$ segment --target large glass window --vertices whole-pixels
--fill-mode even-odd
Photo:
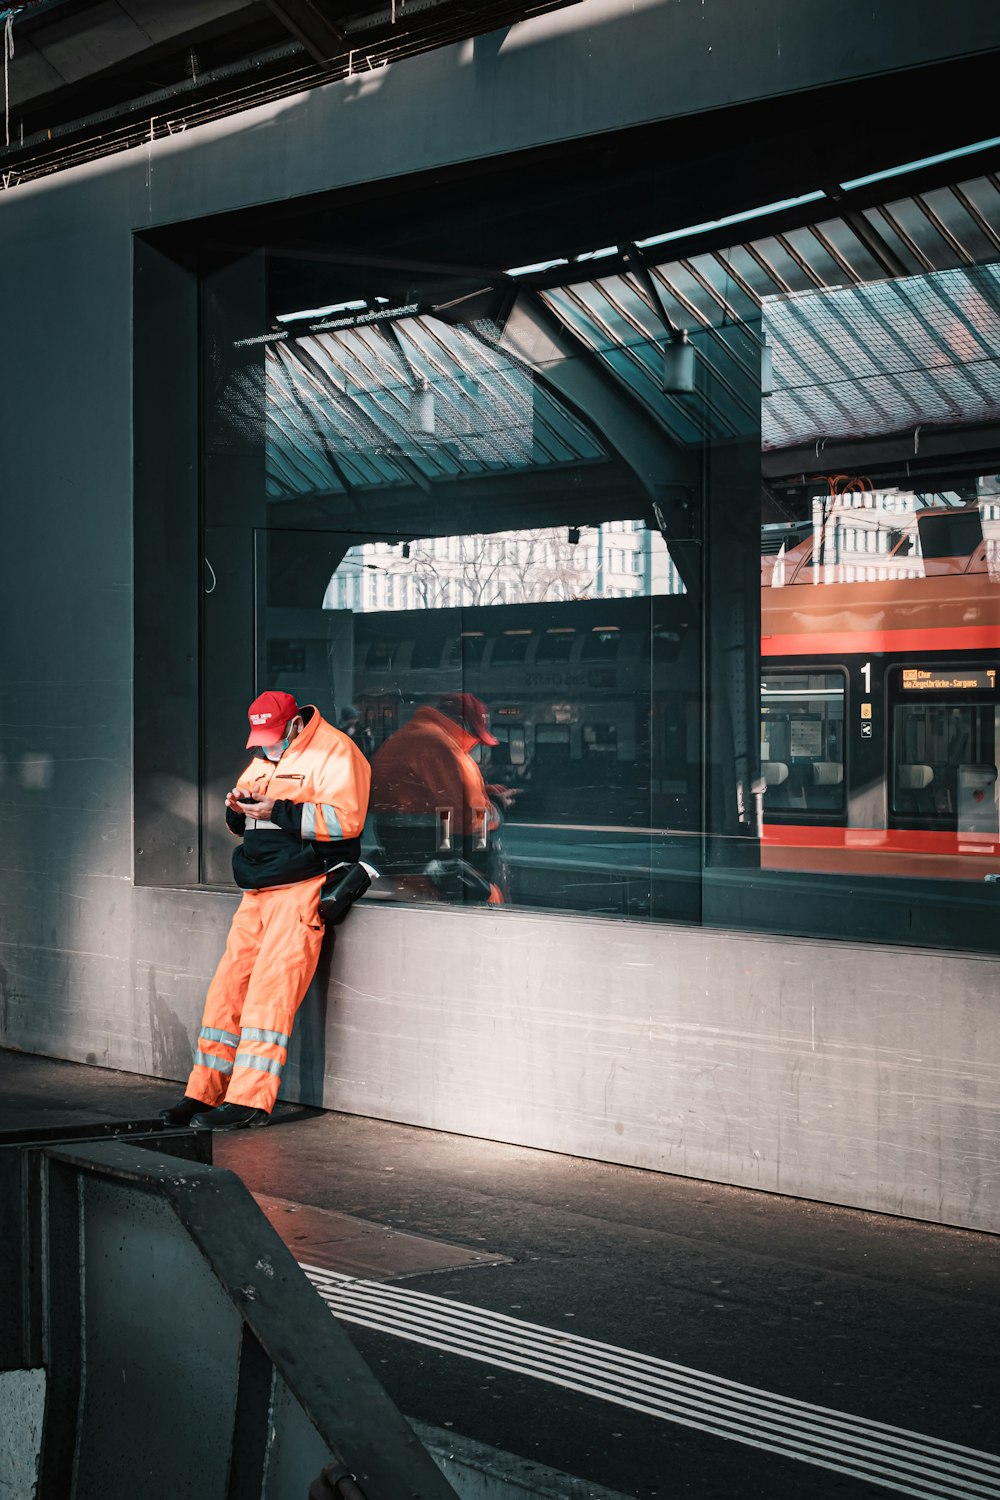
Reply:
[[[986,177],[958,187],[956,223],[939,243],[916,198],[903,216],[929,224],[919,257],[901,240],[880,260],[847,217],[803,220],[790,257],[782,230],[722,249],[703,226],[623,240],[617,221],[592,236],[594,206],[579,220],[571,253],[535,256],[531,225],[518,221],[518,254],[489,248],[500,219],[450,204],[447,235],[432,214],[409,218],[406,246],[388,256],[380,234],[339,253],[326,211],[305,212],[236,255],[230,244],[205,279],[204,546],[202,879],[228,882],[230,844],[214,813],[234,770],[233,730],[253,689],[284,686],[338,724],[356,715],[375,773],[366,849],[385,869],[381,899],[477,903],[959,947],[995,947],[991,874],[1000,873],[994,677],[1000,666],[1000,265],[987,258],[1000,233],[1000,189]],[[452,739],[458,783],[403,790],[392,759],[431,729]],[[995,227],[984,237],[961,204]]]

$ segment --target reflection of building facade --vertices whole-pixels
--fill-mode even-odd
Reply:
[[[371,542],[351,549],[337,570],[326,593],[323,607],[366,612],[620,598],[684,591],[682,581],[661,537],[650,532],[644,521],[614,520],[602,524],[556,531],[550,528],[482,535],[433,537],[402,543]]]
[[[925,559],[920,523],[933,525],[938,515],[944,524],[958,512],[978,514],[978,527],[966,528],[966,534],[954,541],[955,551],[942,554],[966,558],[966,567],[984,567],[993,576],[998,576],[998,549],[1000,545],[1000,504],[985,495],[975,503],[958,494],[920,494],[902,489],[813,497],[811,525],[765,525],[762,529],[762,582],[778,588],[793,582],[842,583],[924,577],[937,559]]]

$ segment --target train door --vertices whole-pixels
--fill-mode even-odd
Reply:
[[[992,847],[1000,836],[1000,808],[998,804],[999,719],[998,710],[997,668],[981,662],[974,664],[897,665],[890,670],[887,681],[890,723],[888,754],[890,827],[958,835],[958,845],[980,843]]]
[[[843,824],[846,820],[845,710],[847,694],[847,673],[841,666],[775,666],[768,664],[761,677],[761,764],[763,784],[763,811],[765,823],[786,824]]]

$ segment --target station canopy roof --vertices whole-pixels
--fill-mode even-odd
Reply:
[[[599,370],[620,399],[680,448],[751,434],[760,422],[763,449],[772,456],[811,445],[1000,422],[1000,180],[989,172],[972,179],[788,226],[787,205],[775,205],[781,227],[737,245],[724,245],[725,224],[705,225],[579,258],[497,273],[498,307],[526,301],[547,319],[563,359],[568,352]],[[268,489],[273,498],[468,478],[615,463],[598,411],[579,408],[549,378],[555,355],[533,365],[505,342],[502,314],[461,320],[425,306],[380,321],[377,307],[350,327],[285,328],[265,350]],[[702,374],[696,396],[663,393],[663,350],[671,328],[688,330]],[[773,351],[773,393],[760,400],[759,384],[762,336]]]

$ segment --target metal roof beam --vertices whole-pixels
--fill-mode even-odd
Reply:
[[[329,16],[328,7],[314,0],[265,0],[265,4],[320,66],[329,67],[344,52],[346,45],[345,33]]]

